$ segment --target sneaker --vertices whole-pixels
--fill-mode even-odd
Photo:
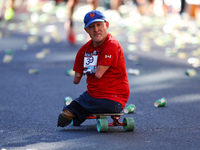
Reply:
[[[63,110],[60,114],[58,118],[58,119],[57,127],[61,126],[59,127],[64,127],[70,124],[72,120],[75,116],[69,111],[67,110]]]
[[[76,42],[76,36],[74,31],[72,30],[70,31],[69,32],[68,36],[68,40],[71,44],[75,44]]]
[[[68,43],[75,44],[76,42],[76,35],[72,25],[71,26],[70,22],[66,22],[64,25],[64,27],[67,33],[67,40],[70,42]]]
[[[65,117],[61,114],[60,114],[58,118],[58,119],[57,127],[61,126],[59,127],[64,127],[70,124],[72,120],[69,119]]]

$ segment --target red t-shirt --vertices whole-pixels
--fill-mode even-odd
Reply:
[[[92,40],[88,41],[86,44],[81,47],[77,54],[75,61],[73,70],[76,72],[83,74],[85,72],[87,76],[87,91],[91,97],[96,98],[104,98],[112,100],[118,102],[122,105],[123,109],[128,100],[130,92],[129,87],[128,78],[127,76],[125,60],[122,48],[118,41],[110,34],[108,34],[108,35],[104,42],[98,47],[93,47]],[[90,68],[92,68],[93,72],[96,68],[96,67],[94,63],[92,63],[96,61],[98,67],[98,65],[110,66],[108,70],[104,73],[102,77],[99,79],[96,78],[94,72],[89,73],[92,70],[90,69],[87,73],[83,70]],[[87,64],[92,64],[91,66],[87,67],[84,66]],[[90,54],[94,54],[93,58]]]

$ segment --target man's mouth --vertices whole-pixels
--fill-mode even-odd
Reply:
[[[93,34],[96,36],[102,35],[99,33],[95,33],[97,34]]]

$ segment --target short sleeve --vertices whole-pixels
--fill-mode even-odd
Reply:
[[[101,51],[99,55],[98,65],[103,65],[108,66],[117,67],[117,65],[119,54],[119,50],[120,52],[118,44],[114,43],[110,42],[112,43],[109,43],[105,44]]]
[[[76,72],[83,74],[83,66],[84,58],[85,46],[81,47],[81,48],[78,52],[75,59],[73,70]]]

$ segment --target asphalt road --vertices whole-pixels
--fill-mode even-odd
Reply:
[[[174,27],[174,33],[163,33],[163,26],[166,25],[166,18],[161,20],[156,17],[143,17],[130,26],[116,24],[111,22],[110,31],[120,42],[123,48],[126,61],[127,69],[137,69],[141,72],[137,75],[128,74],[131,93],[127,105],[135,103],[136,109],[135,113],[123,115],[120,121],[125,117],[133,117],[135,121],[135,130],[132,132],[124,132],[122,127],[109,127],[108,133],[98,133],[96,129],[96,120],[86,120],[82,125],[77,127],[70,125],[64,128],[57,128],[57,118],[64,104],[64,97],[69,96],[75,99],[80,94],[86,90],[85,76],[79,85],[72,84],[73,77],[65,74],[66,69],[72,69],[74,60],[77,51],[85,42],[87,37],[83,29],[83,24],[77,20],[76,26],[78,42],[74,45],[69,44],[66,40],[65,33],[63,26],[64,22],[55,21],[55,18],[51,17],[52,20],[34,25],[29,22],[22,22],[16,19],[12,22],[6,23],[0,22],[0,90],[0,150],[58,150],[93,149],[97,150],[124,149],[129,150],[133,149],[138,150],[184,150],[198,150],[200,146],[200,72],[199,67],[196,68],[187,62],[189,58],[194,58],[199,59],[200,54],[198,50],[200,46],[198,34],[200,31],[198,24],[192,23],[195,31],[191,31],[189,25]],[[154,108],[154,102],[162,97],[166,98],[167,102],[166,107]],[[197,73],[193,76],[189,76],[185,74],[186,69],[194,69]],[[39,69],[39,74],[30,74],[28,69]],[[6,52],[10,53],[12,60],[5,62]],[[174,53],[169,56],[168,50],[175,47]],[[52,36],[52,32],[57,34],[60,36]],[[35,31],[34,33],[28,31]]]

